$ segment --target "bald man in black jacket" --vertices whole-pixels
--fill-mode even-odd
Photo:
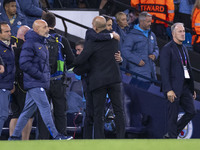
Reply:
[[[107,41],[92,41],[90,40],[86,42],[83,52],[75,59],[74,64],[76,67],[85,63],[88,63],[90,67],[88,74],[89,80],[89,90],[91,91],[92,95],[94,110],[94,138],[102,139],[105,138],[104,133],[104,106],[106,98],[107,92],[111,100],[115,115],[116,133],[117,138],[124,138],[125,131],[125,127],[124,114],[122,103],[121,78],[120,73],[119,66],[115,59],[114,54],[118,52],[118,41],[114,39]],[[93,19],[93,29],[98,33],[109,33],[109,31],[105,30],[106,26],[106,21],[104,17],[98,16]]]

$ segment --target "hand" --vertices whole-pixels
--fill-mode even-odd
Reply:
[[[156,56],[152,54],[148,56],[150,57],[149,58],[154,61],[156,57],[154,57]]]
[[[2,65],[0,65],[0,73],[3,73],[4,71],[4,66]]]
[[[16,49],[17,45],[16,42],[12,45],[11,44],[12,49],[14,46]]]
[[[177,98],[176,95],[173,90],[171,90],[167,92],[167,97],[170,102],[173,103],[175,98]]]
[[[115,33],[117,32],[112,32],[113,36],[113,38],[119,41],[120,41],[120,37],[119,34]]]
[[[193,99],[195,100],[196,98],[196,92],[194,91]]]
[[[130,76],[132,75],[129,73],[125,73],[125,75]]]
[[[15,91],[15,85],[14,85],[12,90],[10,92],[12,95]]]
[[[114,56],[116,61],[118,62],[122,62],[121,52],[119,50],[117,54],[116,52]]]
[[[143,66],[145,65],[145,62],[142,60],[141,60],[138,65],[142,67]]]

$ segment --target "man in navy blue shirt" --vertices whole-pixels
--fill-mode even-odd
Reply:
[[[13,88],[13,86],[15,75],[15,62],[14,53],[10,43],[11,35],[11,30],[9,25],[5,22],[0,22],[0,56],[2,59],[4,63],[5,69],[4,73],[0,74],[0,135],[4,124],[8,116],[8,108],[10,93]],[[0,70],[1,72],[1,68]]]

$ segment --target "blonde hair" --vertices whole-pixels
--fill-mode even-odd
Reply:
[[[125,16],[127,15],[123,12],[118,12],[115,16],[117,22],[120,20],[121,16],[125,15]]]

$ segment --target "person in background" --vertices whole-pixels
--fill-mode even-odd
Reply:
[[[195,0],[180,0],[178,9],[178,13],[175,13],[174,23],[175,22],[181,22],[183,23],[186,30],[185,34],[186,32],[185,41],[182,43],[187,45],[190,46],[191,46],[192,40],[192,35],[190,30],[192,29],[192,25],[191,18],[192,10],[194,6]],[[172,39],[171,31],[167,33],[170,33],[170,38]]]
[[[152,15],[151,15],[147,12],[144,11],[139,14],[139,24],[135,25],[133,29],[126,36],[124,41],[122,54],[129,63],[129,70],[136,73],[140,74],[151,79],[157,79],[156,74],[155,65],[154,61],[158,58],[159,54],[159,50],[157,44],[156,36],[155,35],[150,29],[152,19]],[[148,89],[151,83],[147,80],[139,77],[133,83],[136,85],[146,85],[142,88]],[[146,82],[143,84],[141,83]]]
[[[124,39],[126,35],[129,30],[127,21],[127,17],[125,13],[123,12],[118,12],[115,16],[116,20],[116,24],[114,21],[113,24],[113,30],[117,32],[120,36],[120,45],[122,45],[124,41]]]
[[[192,71],[188,53],[187,48],[182,44],[185,39],[185,29],[183,23],[176,23],[171,26],[172,35],[174,39],[168,43],[162,48],[160,56],[160,69],[162,85],[162,90],[166,97],[168,101],[167,103],[168,107],[167,133],[164,136],[164,138],[177,138],[179,134],[194,116],[195,116],[196,112],[194,105],[194,99],[196,99],[196,93],[194,90],[194,81],[192,75]],[[185,113],[178,121],[179,105],[183,108]]]
[[[80,55],[84,48],[84,46],[85,40],[81,40],[77,42],[76,41],[75,46],[76,54],[77,56]]]
[[[139,11],[141,12],[145,11],[149,12],[152,16],[154,15],[157,17],[166,21],[173,22],[174,18],[174,4],[173,0],[131,0],[131,6],[135,8]],[[152,22],[152,30],[155,34],[157,38],[160,38],[165,40],[167,39],[166,30],[167,24],[164,22],[160,20],[155,20],[155,18]]]
[[[20,27],[20,26],[25,25],[27,24],[25,16],[21,14],[19,10],[17,9],[16,4],[16,0],[4,0],[3,4],[3,8],[5,8],[1,11],[3,12],[0,16],[0,21],[6,21],[8,23],[11,28],[11,33],[13,36],[17,36],[17,32]]]
[[[9,127],[9,133],[10,137],[12,135],[18,119],[24,107],[26,96],[26,90],[24,89],[23,82],[23,73],[19,66],[19,59],[22,47],[25,40],[25,35],[30,29],[28,26],[24,25],[20,27],[17,33],[16,46],[17,47],[13,47],[15,54],[16,73],[15,74],[15,91],[12,95],[11,105],[11,109],[12,113],[10,122]],[[29,140],[30,134],[32,127],[33,120],[33,116],[32,116],[27,123],[22,132],[22,140]]]
[[[14,52],[12,48],[10,40],[11,40],[11,29],[7,22],[0,22],[0,56],[2,59],[4,63],[5,70],[4,72],[0,74],[0,136],[1,134],[4,123],[7,119],[9,112],[9,104],[11,91],[14,87],[15,73],[15,59]],[[1,66],[1,72],[3,71]]]
[[[113,30],[117,33],[119,34],[120,38],[119,47],[119,51],[121,52],[123,60],[122,65],[123,68],[128,69],[128,63],[124,56],[122,51],[124,50],[122,46],[124,42],[126,36],[129,30],[128,24],[127,21],[127,17],[125,13],[123,12],[118,12],[115,16],[116,20],[113,21]]]
[[[179,9],[178,19],[177,22],[182,22],[184,24],[185,28],[191,29],[191,18],[192,10],[194,6],[194,1],[196,0],[180,0]]]
[[[194,32],[194,34],[192,36],[192,43],[194,51],[196,51],[196,52],[200,53],[200,0],[196,0],[196,1],[193,8],[192,13],[192,28]]]
[[[138,24],[138,15],[139,15],[137,11],[127,9],[127,10],[124,11],[125,14],[126,12],[127,17],[127,21],[129,28],[129,30],[133,29],[135,24]]]
[[[41,18],[43,14],[47,13],[41,9],[39,4],[39,0],[18,0],[19,5],[22,13],[23,14],[26,16],[27,20],[27,24],[31,29],[32,27],[32,25],[34,21]]]
[[[3,11],[4,14],[4,10],[3,5],[4,0],[0,0],[0,15],[1,15]],[[19,5],[18,0],[16,0],[16,2],[17,12],[21,13],[21,11]]]

